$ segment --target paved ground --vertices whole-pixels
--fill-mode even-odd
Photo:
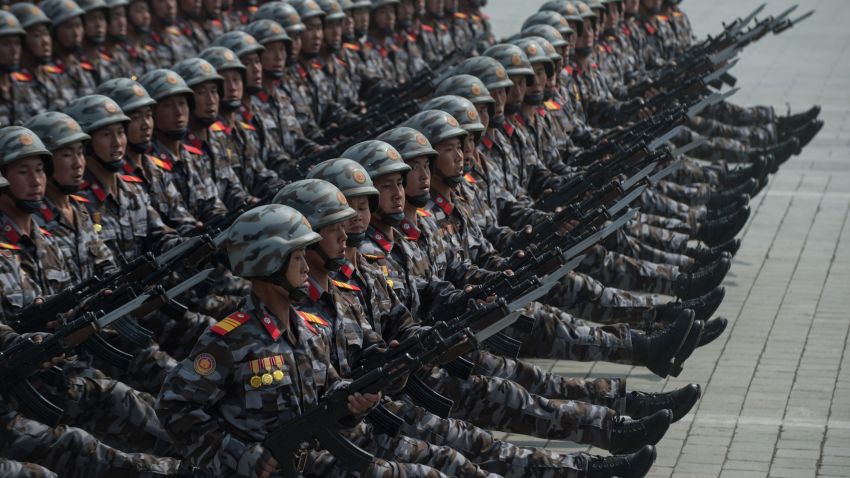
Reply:
[[[850,300],[850,134],[848,123],[850,100],[850,11],[843,0],[801,1],[801,10],[817,8],[816,17],[778,37],[769,37],[747,50],[734,71],[742,90],[734,100],[741,104],[771,104],[784,113],[787,101],[797,111],[815,103],[823,105],[824,130],[801,156],[791,159],[771,181],[770,187],[753,200],[754,215],[745,231],[743,246],[726,281],[727,297],[719,312],[732,321],[726,335],[706,349],[695,353],[678,379],[660,381],[643,370],[614,365],[542,361],[540,365],[565,374],[600,376],[629,374],[629,388],[653,391],[668,390],[692,381],[702,384],[705,393],[696,411],[674,426],[658,447],[659,457],[651,477],[781,477],[850,476],[850,355],[847,351]],[[685,1],[698,35],[719,31],[722,21],[748,13],[760,2],[752,0]],[[487,7],[498,35],[508,35],[520,27],[517,19],[527,17],[542,1],[491,0]],[[776,14],[794,2],[771,0],[767,10]],[[575,450],[559,442],[549,442],[550,449]],[[516,435],[510,439],[528,444],[542,442]]]

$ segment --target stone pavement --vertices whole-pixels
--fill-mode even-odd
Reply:
[[[592,377],[628,374],[628,388],[649,391],[669,390],[694,381],[703,385],[703,397],[695,411],[673,427],[658,446],[658,459],[650,476],[749,478],[778,477],[850,477],[850,355],[847,351],[850,320],[850,156],[850,11],[845,0],[800,0],[799,14],[816,7],[815,17],[779,36],[770,36],[746,50],[734,72],[742,91],[733,100],[740,104],[771,104],[784,113],[788,102],[796,112],[817,103],[823,106],[824,129],[799,157],[792,158],[771,181],[769,187],[752,201],[754,214],[743,235],[743,245],[726,280],[727,296],[718,313],[732,322],[723,337],[691,356],[680,378],[661,381],[643,369],[630,369],[615,364],[538,361],[543,367],[563,374]],[[683,2],[699,36],[720,31],[721,23],[751,12],[761,0],[717,0]],[[543,1],[490,0],[487,7],[498,36],[508,35],[518,29],[517,19],[528,17]],[[767,13],[778,13],[795,2],[784,0],[768,1]],[[545,442],[514,434],[510,439],[519,443],[540,445]],[[547,442],[552,450],[580,450],[562,442]]]

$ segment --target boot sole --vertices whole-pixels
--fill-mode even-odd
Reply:
[[[692,354],[697,347],[697,345],[702,334],[703,324],[703,321],[696,322],[692,325],[688,335],[677,353],[674,357],[673,363],[670,368],[670,375],[674,377],[678,377],[682,371],[684,363]]]

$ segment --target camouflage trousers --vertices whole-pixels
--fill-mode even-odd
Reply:
[[[572,271],[563,279],[555,285],[543,301],[574,316],[592,321],[609,323],[622,321],[643,320],[646,310],[662,302],[660,298],[653,295],[632,293],[623,290],[605,286],[597,280],[581,272]]]
[[[722,185],[722,180],[726,173],[727,169],[725,163],[721,161],[710,164],[701,164],[698,160],[685,156],[683,159],[683,167],[671,175],[667,179],[678,184],[701,183],[706,183],[712,186],[718,186]]]
[[[751,147],[747,144],[740,141],[728,138],[716,137],[711,138],[702,135],[686,127],[681,129],[679,133],[673,139],[674,144],[679,147],[704,138],[707,142],[688,153],[695,158],[707,161],[725,160],[731,162],[742,163],[750,161]]]
[[[161,349],[166,352],[177,361],[184,359],[195,345],[200,335],[217,322],[214,318],[206,315],[174,308],[163,308],[141,321],[141,325],[151,330],[154,334],[154,339]]]
[[[640,195],[641,209],[647,213],[674,218],[685,222],[690,226],[692,230],[696,230],[701,222],[705,220],[708,212],[706,206],[690,206],[687,204],[671,198],[653,189],[647,189]]]
[[[587,455],[580,453],[562,455],[541,448],[527,447],[520,447],[508,442],[497,439],[488,431],[461,420],[439,417],[403,398],[386,403],[386,408],[404,420],[401,431],[405,435],[417,438],[433,444],[449,447],[458,451],[485,470],[510,478],[523,478],[529,476],[540,478],[571,478],[584,476],[587,465]]]
[[[679,253],[684,253],[687,249],[688,241],[691,239],[689,234],[673,231],[668,229],[640,223],[633,221],[626,226],[626,232],[631,235],[643,241],[647,244],[665,251]]]
[[[598,378],[591,381],[578,378],[573,378],[547,372],[537,366],[522,360],[517,360],[483,351],[477,351],[470,355],[475,365],[474,374],[489,376],[510,380],[522,386],[530,393],[548,398],[573,400],[577,400],[611,408],[623,414],[624,410],[619,409],[621,399],[625,396],[625,378]]]
[[[367,470],[358,476],[362,478],[448,478],[448,476],[434,469],[424,465],[393,462],[386,461],[375,457]],[[298,475],[304,478],[346,478],[352,476],[352,472],[344,468],[335,457],[325,450],[319,450],[308,453],[305,470]],[[270,478],[282,478],[281,474],[272,474]]]
[[[659,264],[631,257],[617,252],[613,252],[600,245],[596,245],[587,251],[585,258],[578,268],[583,272],[602,282],[606,286],[632,291],[670,295],[674,295],[675,280],[680,273],[677,267],[664,264]]]
[[[697,116],[691,119],[688,126],[697,133],[707,137],[722,137],[736,140],[754,147],[768,147],[776,142],[777,134],[775,126],[771,124],[762,126],[758,125],[748,126],[737,126],[726,124],[718,120],[711,118]]]
[[[475,375],[462,379],[451,376],[443,369],[434,366],[429,373],[420,372],[420,376],[431,389],[454,400],[451,417],[467,421],[482,428],[506,432],[519,433],[543,438],[573,441],[577,443],[588,444],[607,449],[610,444],[610,433],[615,411],[601,406],[575,401],[549,399],[530,393],[518,384],[504,379]]]
[[[382,459],[399,463],[426,465],[448,476],[475,478],[498,478],[498,475],[490,474],[479,467],[462,454],[459,450],[446,446],[438,445],[422,440],[404,435],[393,437],[382,434],[369,438],[375,444],[366,449]]]
[[[638,239],[632,236],[622,229],[610,236],[606,243],[606,247],[610,250],[615,250],[624,254],[649,261],[678,267],[680,271],[687,272],[693,270],[696,265],[696,261],[688,255],[672,252],[668,252],[649,245]]]
[[[0,458],[0,476],[7,478],[54,478],[59,477],[55,473],[41,466],[29,463],[23,463],[3,458]]]
[[[701,116],[715,119],[729,125],[742,126],[764,125],[776,121],[777,116],[773,107],[767,106],[759,106],[745,107],[731,103],[727,101],[708,106],[701,114]]]
[[[670,181],[662,180],[657,183],[654,187],[659,193],[678,201],[682,202],[691,206],[697,206],[706,205],[709,201],[712,190],[709,184],[703,183],[694,183],[685,185]]]
[[[687,234],[692,231],[692,227],[688,222],[675,218],[648,213],[639,211],[635,217],[630,223],[631,224],[637,223],[652,226],[655,228],[662,228],[667,230],[679,232]],[[646,232],[650,234],[655,232],[651,229]]]
[[[0,456],[13,460],[35,463],[53,470],[60,470],[63,478],[86,478],[97,477],[112,478],[149,477],[162,476],[176,473],[180,464],[178,460],[141,453],[127,453],[103,444],[87,432],[79,428],[63,426],[51,427],[24,417],[13,410],[4,407],[0,414]]]

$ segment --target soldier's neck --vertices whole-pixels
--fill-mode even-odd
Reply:
[[[108,191],[111,194],[115,195],[117,188],[117,173],[114,173],[107,171],[99,165],[96,159],[92,158],[91,160],[87,160],[86,168],[92,173],[104,189]]]
[[[134,169],[140,169],[142,165],[143,154],[135,151],[129,148],[128,149],[126,155],[126,160],[132,165]]]
[[[32,218],[32,214],[23,212],[14,205],[14,200],[7,194],[0,196],[0,212],[16,225],[23,235],[30,236],[32,232],[33,221]]]
[[[156,135],[158,141],[169,150],[169,152],[175,156],[179,156],[180,148],[180,140],[173,140],[168,138],[164,135],[157,132]]]
[[[283,292],[281,287],[270,284],[257,281],[252,281],[252,292],[262,303],[278,320],[279,324],[289,329],[290,327],[290,318],[289,316],[292,304],[290,298]]]
[[[264,74],[262,78],[262,84],[263,90],[267,93],[272,93],[277,86],[278,81]]]
[[[382,233],[384,236],[390,243],[394,243],[394,231],[392,227],[383,223],[383,222],[376,218],[376,220],[371,221],[371,225],[375,227],[378,231]]]
[[[443,182],[442,179],[435,175],[432,177],[431,186],[431,190],[439,194],[447,200],[451,201],[451,196],[452,188]]]
[[[417,207],[413,205],[408,202],[405,202],[404,210],[405,218],[414,223],[416,222]]]
[[[347,260],[353,264],[356,269],[357,266],[357,253],[358,249],[355,247],[346,247],[345,254]]]
[[[71,205],[69,196],[59,191],[57,187],[50,182],[48,182],[46,190],[46,196],[62,213],[67,220],[71,215]]]

